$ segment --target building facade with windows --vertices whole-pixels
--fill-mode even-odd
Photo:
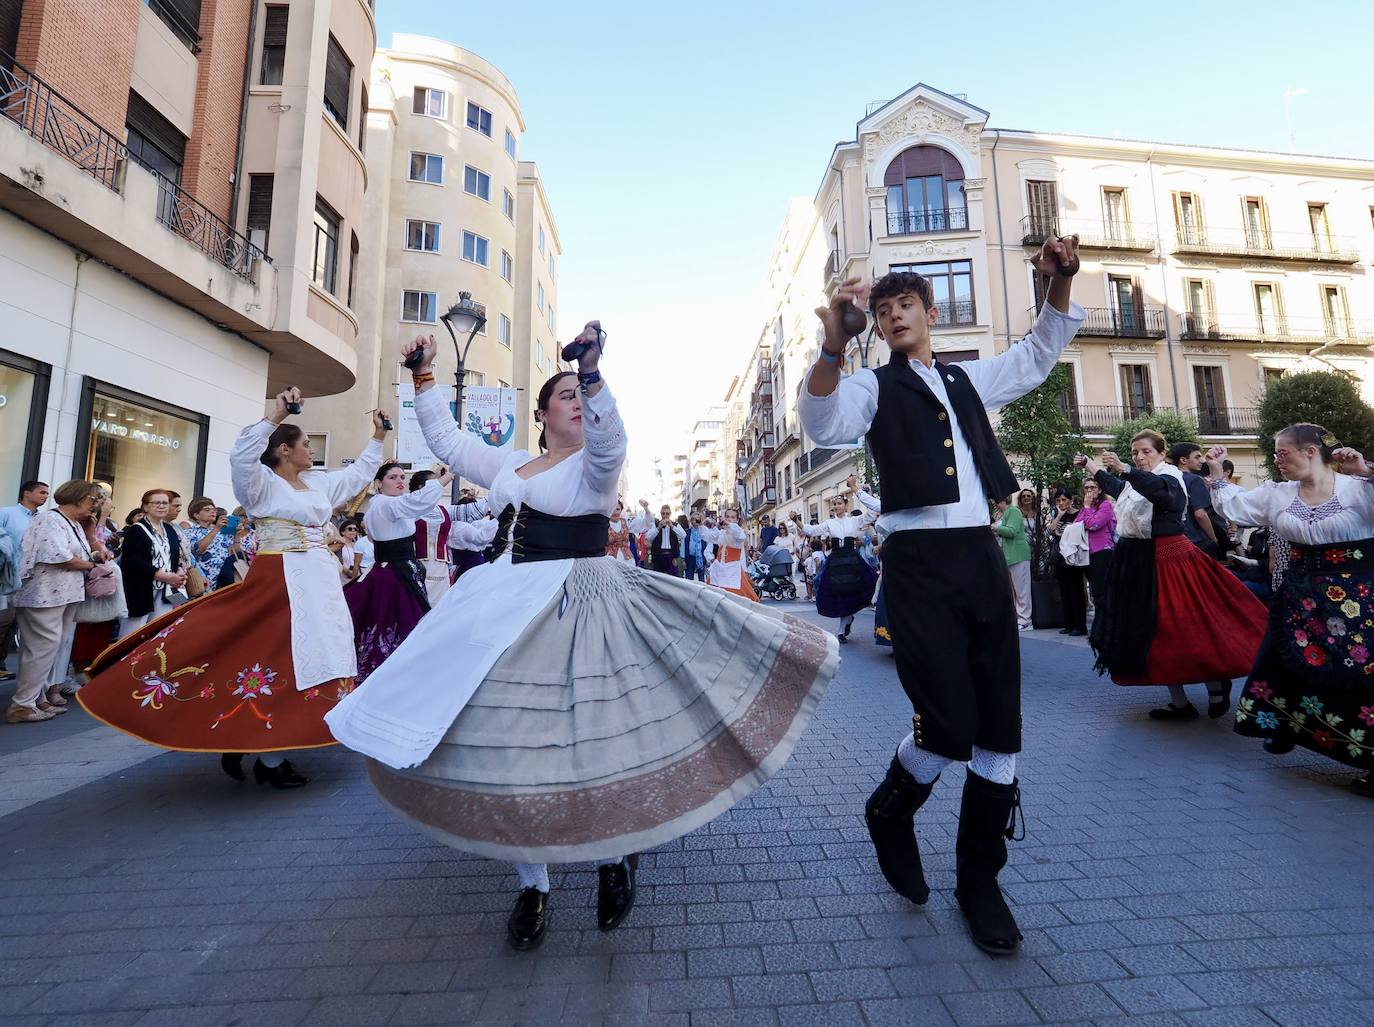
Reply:
[[[350,456],[371,435],[361,412],[375,406],[395,411],[398,403],[397,385],[409,379],[399,363],[400,345],[416,336],[433,334],[437,342],[436,382],[451,389],[458,357],[441,317],[464,291],[485,308],[487,322],[466,351],[466,386],[510,386],[519,389],[516,446],[532,444],[533,404],[543,380],[556,368],[557,271],[562,249],[535,164],[518,160],[524,125],[514,85],[488,61],[454,44],[428,37],[397,34],[390,48],[379,50],[371,66],[370,105],[366,138],[367,172],[372,185],[367,213],[359,313],[363,331],[358,382],[351,391],[310,407],[305,417],[311,431],[327,438],[330,455]]]
[[[210,495],[230,506],[228,453],[241,426],[261,416],[265,397],[292,383],[316,396],[350,388],[357,365],[357,325],[347,290],[357,259],[349,244],[360,223],[366,181],[358,148],[363,98],[355,68],[369,66],[375,44],[373,14],[366,0],[289,0],[213,5],[184,0],[132,5],[101,0],[12,0],[0,5],[0,215],[0,434],[7,441],[0,464],[0,493],[9,496],[22,478],[91,477],[111,482],[121,514],[153,487]]]
[[[874,278],[894,269],[912,268],[932,279],[940,314],[932,333],[934,351],[946,362],[1002,352],[1029,331],[1048,284],[1034,274],[1029,261],[1048,233],[1079,234],[1082,265],[1073,294],[1088,316],[1064,357],[1074,384],[1062,402],[1089,440],[1104,442],[1112,426],[1137,414],[1172,408],[1194,419],[1205,445],[1225,443],[1246,481],[1261,476],[1257,408],[1268,380],[1294,370],[1337,368],[1358,375],[1373,398],[1374,292],[1368,274],[1374,255],[1374,162],[1356,160],[988,128],[988,114],[963,98],[920,84],[859,120],[854,139],[835,146],[814,203],[830,253],[823,276],[827,295],[850,273]],[[868,357],[870,364],[887,359],[887,347],[875,339]],[[856,343],[846,357],[851,370],[862,353]]]
[[[716,453],[724,430],[726,411],[725,406],[716,406],[708,409],[703,417],[694,423],[691,439],[690,464],[682,505],[683,512],[698,512],[717,508],[716,495],[724,496]]]

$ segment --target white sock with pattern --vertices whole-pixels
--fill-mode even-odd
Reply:
[[[935,781],[946,766],[950,764],[951,760],[922,749],[915,744],[914,733],[909,733],[898,746],[897,757],[902,766],[920,784],[929,784]]]
[[[972,757],[968,764],[968,769],[986,780],[999,784],[1009,785],[1015,782],[1016,755],[998,752],[974,747]]]

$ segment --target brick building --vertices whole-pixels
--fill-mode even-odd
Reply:
[[[291,383],[310,396],[345,391],[355,379],[358,324],[352,306],[366,175],[361,148],[368,68],[376,45],[373,12],[366,0],[0,0],[0,362],[0,437],[23,441],[0,452],[0,495],[9,495],[23,478],[92,477],[112,482],[119,509],[129,509],[148,486],[209,495],[230,506],[227,453],[240,427],[261,415],[265,397]]]

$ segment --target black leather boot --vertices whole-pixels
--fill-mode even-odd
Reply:
[[[241,782],[245,780],[245,774],[242,768],[243,753],[226,753],[221,755],[221,769],[229,776],[235,780]]]
[[[639,854],[631,854],[620,863],[600,866],[597,908],[597,921],[600,931],[609,932],[622,923],[633,907],[636,893],[636,872]]]
[[[275,767],[268,767],[259,759],[254,762],[253,772],[256,784],[270,783],[275,789],[292,789],[304,786],[310,780],[297,772],[289,761],[284,761]]]
[[[529,886],[520,892],[508,921],[508,941],[515,950],[525,951],[537,948],[544,939],[547,921],[548,893]]]
[[[1014,814],[1021,807],[1017,782],[1007,785],[994,783],[969,770],[964,787],[956,846],[956,899],[966,918],[973,942],[990,955],[1010,955],[1015,952],[1022,937],[998,884],[997,877],[1007,860],[1006,842],[1013,837]]]
[[[929,896],[929,888],[924,877],[917,841],[914,832],[914,814],[930,796],[935,783],[919,784],[894,756],[886,776],[869,798],[865,808],[865,819],[882,874],[896,892],[918,905],[925,903]]]

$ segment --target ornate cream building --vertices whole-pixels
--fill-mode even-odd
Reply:
[[[561,243],[536,164],[519,159],[524,124],[515,87],[494,65],[456,45],[428,37],[397,34],[391,48],[378,50],[372,65],[366,149],[370,187],[358,308],[362,328],[357,386],[347,393],[308,405],[303,422],[330,461],[353,454],[370,433],[362,413],[373,406],[396,412],[398,383],[409,380],[397,361],[400,344],[414,336],[433,333],[437,341],[436,381],[452,387],[456,365],[454,346],[439,318],[464,290],[485,307],[487,322],[468,350],[466,385],[513,386],[519,390],[515,445],[533,445],[533,404],[542,382],[558,368],[557,315]]]
[[[816,448],[797,431],[791,411],[804,369],[815,358],[817,322],[810,311],[848,275],[875,278],[893,269],[914,269],[932,280],[940,313],[933,346],[943,360],[973,359],[1005,350],[1028,331],[1045,292],[1029,261],[1048,233],[1078,233],[1083,264],[1073,292],[1088,316],[1063,358],[1074,378],[1064,406],[1091,441],[1104,442],[1112,426],[1139,413],[1172,408],[1193,418],[1205,443],[1226,443],[1243,478],[1254,480],[1261,459],[1256,446],[1257,408],[1267,381],[1299,368],[1341,368],[1361,377],[1374,397],[1369,348],[1374,344],[1374,289],[1368,279],[1374,252],[1374,162],[991,128],[987,112],[957,96],[920,84],[861,118],[853,139],[835,145],[814,200],[791,203],[769,268],[770,308],[750,362],[757,380],[766,373],[772,385],[750,391],[744,430],[736,435],[751,513],[813,511],[849,474],[853,462]],[[886,345],[875,338],[868,349],[854,342],[847,357],[848,370],[887,359]]]

